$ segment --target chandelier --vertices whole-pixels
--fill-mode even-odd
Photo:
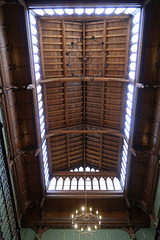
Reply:
[[[101,215],[100,217],[98,211],[95,212],[95,214],[93,214],[91,206],[89,209],[89,212],[87,212],[87,208],[83,207],[82,208],[80,214],[77,209],[74,217],[74,215],[70,216],[72,217],[72,225],[76,231],[81,233],[82,234],[90,234],[97,231],[97,229],[101,227]]]
[[[68,52],[66,54],[68,58],[68,63],[65,65],[70,68],[73,77],[80,77],[82,81],[87,78],[90,78],[92,82],[93,81],[95,77],[102,77],[103,75],[103,70],[110,65],[107,62],[107,55],[109,55],[109,52],[105,50],[106,46],[104,46],[104,42],[99,43],[96,39],[95,36],[93,36],[89,39],[86,39],[82,36],[80,40],[77,43],[71,42],[71,50]],[[103,54],[104,52],[105,58],[104,65],[100,68],[98,73],[95,74],[90,77],[88,77],[83,74],[84,75],[77,74],[75,69],[74,68],[72,62],[71,64],[72,54],[73,50],[79,46],[81,45],[78,45],[83,43],[83,40],[87,40],[90,41],[89,50],[87,54],[84,55],[86,56],[82,56],[82,66],[85,65],[91,65],[93,60],[94,56],[93,54],[97,52],[97,49],[94,50],[96,51],[91,51],[91,47],[96,44],[96,46],[99,46],[102,50]]]
[[[86,168],[85,157],[84,160],[84,192],[85,206],[82,207],[80,213],[77,209],[74,216],[74,214],[71,215],[72,221],[72,227],[78,232],[82,234],[90,234],[96,232],[98,228],[101,228],[101,221],[102,217],[98,215],[100,214],[99,213],[96,209],[95,213],[93,213],[92,208],[91,206],[88,210],[87,206],[87,202],[86,185]]]

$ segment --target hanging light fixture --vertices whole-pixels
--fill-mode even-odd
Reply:
[[[88,213],[87,208],[83,207],[82,207],[80,213],[77,209],[74,216],[73,214],[72,217],[72,225],[76,231],[80,232],[82,234],[90,234],[97,231],[101,226],[101,221],[102,217],[100,216],[99,215],[98,211],[95,212],[95,214],[93,214],[91,206],[88,210],[90,211]]]
[[[104,42],[99,42],[97,41],[95,36],[90,37],[92,38],[87,39],[82,36],[80,40],[77,43],[71,42],[71,50],[68,52],[66,54],[68,58],[68,63],[65,65],[71,70],[72,74],[73,77],[77,77],[81,78],[82,82],[85,79],[89,78],[92,81],[94,81],[94,78],[98,77],[102,77],[103,75],[103,70],[110,65],[107,62],[107,57],[109,54],[109,52],[105,50],[106,46],[104,46]],[[91,65],[93,60],[94,56],[93,54],[97,52],[97,48],[93,51],[92,52],[91,47],[95,45],[96,43],[96,47],[100,47],[100,48],[105,55],[105,59],[104,64],[98,71],[96,74],[94,74],[90,77],[87,76],[82,74],[83,75],[78,74],[74,68],[72,63],[71,62],[72,57],[75,57],[73,56],[72,55],[73,51],[79,46],[82,46],[79,44],[83,44],[83,41],[86,40],[90,41],[89,48],[89,50],[87,54],[84,54],[86,55],[82,57],[82,66],[85,65]]]

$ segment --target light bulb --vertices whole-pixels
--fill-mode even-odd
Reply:
[[[101,225],[101,221],[99,221],[99,225]]]
[[[90,206],[90,212],[92,212],[92,208]]]
[[[76,215],[78,212],[78,210],[76,210]]]
[[[83,207],[82,207],[82,208],[83,213],[85,208]]]
[[[88,229],[89,233],[91,230],[91,228],[89,226]]]
[[[96,211],[97,216],[98,215],[98,211]]]
[[[102,219],[101,215],[100,217],[99,215],[99,219]]]
[[[81,232],[83,232],[83,228],[81,228]]]
[[[72,219],[74,218],[74,215],[71,215]]]
[[[95,229],[97,229],[97,225],[95,225]]]
[[[78,225],[76,223],[75,225],[75,229],[77,229]]]

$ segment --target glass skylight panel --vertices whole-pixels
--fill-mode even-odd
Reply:
[[[38,103],[42,98],[42,93],[39,93],[38,96]]]
[[[128,99],[131,101],[133,100],[133,94],[129,92],[127,94]]]
[[[45,134],[45,129],[43,129],[43,131],[41,133],[41,138],[42,140]]]
[[[37,62],[35,65],[34,63],[35,72],[38,72],[40,70],[40,66]]]
[[[40,122],[40,126],[44,120],[44,116],[41,116],[39,122]]]
[[[39,94],[40,93],[42,89],[41,85],[38,85],[36,89],[37,89],[37,94]]]
[[[135,24],[140,22],[140,11],[139,11],[135,14],[137,15],[134,15],[133,22],[132,20],[133,24]]]
[[[137,9],[138,8],[128,8],[123,12],[126,14],[134,14]]]
[[[94,13],[94,8],[86,8],[85,11],[86,14],[90,15]]]
[[[129,66],[130,70],[135,71],[136,69],[136,64],[137,63],[133,62],[132,63],[131,62]]]
[[[38,105],[39,111],[43,106],[43,102],[41,100],[39,103],[38,101]]]
[[[37,46],[35,45],[33,45],[33,53],[36,54],[40,51],[39,50]],[[37,71],[36,68],[35,70]]]
[[[104,8],[96,8],[95,11],[95,13],[99,15],[99,14],[103,14],[104,12]]]
[[[46,14],[51,16],[55,14],[54,13],[53,9],[44,9],[44,11]]]
[[[41,131],[42,132],[45,126],[44,122],[43,122],[40,127]]]
[[[133,95],[134,90],[134,86],[130,84],[128,85],[128,89]]]
[[[131,109],[127,107],[126,110],[127,114],[131,117]]]
[[[36,36],[34,35],[32,35],[32,42],[33,44],[37,44],[38,42],[38,40]]]
[[[84,8],[75,8],[75,13],[79,15],[83,14],[84,12]]]
[[[133,43],[137,43],[138,41],[139,35],[138,34],[134,34],[131,39],[132,44]]]
[[[39,111],[39,117],[41,117],[43,113],[43,109],[41,108]]]
[[[115,10],[115,8],[106,8],[105,13],[108,14],[112,14]]]
[[[34,9],[33,12],[38,15],[43,16],[45,14],[43,10],[41,9]]]
[[[31,25],[31,30],[33,35],[34,33],[36,35],[37,34],[37,30],[35,26],[33,25]]]
[[[74,14],[74,10],[69,8],[67,9],[65,9],[65,13],[69,15],[70,15]]]
[[[125,8],[116,8],[115,13],[116,14],[122,14],[124,12]]]
[[[37,63],[39,62],[39,56],[35,54],[34,54],[33,58],[34,56],[34,62]]]
[[[129,133],[130,131],[130,125],[126,120],[125,122],[125,128]]]
[[[133,52],[137,52],[138,46],[138,44],[132,44],[131,49],[132,54]]]
[[[54,9],[55,13],[59,15],[63,15],[64,14],[64,10],[62,9]]]
[[[129,133],[127,129],[125,127],[124,131],[127,138],[129,138]]]
[[[30,23],[34,25],[36,25],[36,19],[34,15],[30,12],[30,16],[29,14],[30,18]]]
[[[130,60],[134,62],[136,62],[137,56],[137,54],[136,53],[132,53],[130,57]]]
[[[133,80],[135,80],[135,72],[134,71],[130,71],[129,74],[129,78]]]
[[[139,25],[141,24],[138,23],[136,24],[135,24],[132,30],[133,35],[134,34],[139,32]]]
[[[41,76],[39,72],[38,72],[34,75],[36,75],[36,80],[39,80]]]
[[[127,105],[131,110],[132,108],[132,102],[128,100],[127,101]]]
[[[131,123],[131,119],[127,114],[126,116],[126,120],[128,123],[129,125]]]

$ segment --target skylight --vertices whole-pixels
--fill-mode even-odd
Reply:
[[[53,186],[55,190],[68,190],[70,189],[75,190],[79,190],[83,188],[83,178],[71,180],[66,177],[65,179],[61,178],[53,178],[51,181],[49,187],[49,168],[48,159],[47,142],[45,138],[46,130],[43,97],[42,87],[39,82],[39,80],[42,80],[40,61],[40,56],[39,43],[37,29],[37,16],[49,16],[56,15],[54,16],[69,15],[97,15],[113,15],[132,14],[133,16],[132,20],[131,37],[129,58],[128,69],[128,78],[131,82],[128,86],[126,95],[126,99],[124,127],[124,133],[125,137],[123,140],[122,154],[120,176],[120,181],[123,188],[125,185],[127,169],[128,153],[128,146],[130,137],[130,133],[132,121],[132,115],[134,95],[134,82],[136,78],[137,62],[138,49],[139,35],[140,22],[141,14],[141,8],[136,8],[108,7],[106,8],[55,8],[33,9],[29,9],[30,25],[32,46],[33,58],[34,72],[34,76],[37,83],[37,102],[39,114],[39,126],[41,138],[41,142],[43,161],[45,181],[46,188]],[[120,187],[118,180],[116,178],[112,178],[92,179],[88,178],[87,186],[88,190],[96,190],[101,189],[105,190],[105,188],[109,190],[118,190]],[[76,171],[81,172],[83,171],[82,167],[80,168],[70,170],[76,173]],[[92,171],[91,167],[88,172]],[[87,167],[86,170],[87,173]]]

